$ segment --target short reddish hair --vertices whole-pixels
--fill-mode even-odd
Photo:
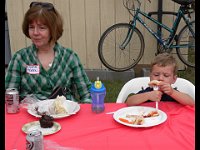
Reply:
[[[30,38],[29,33],[29,24],[34,21],[37,20],[41,21],[43,23],[49,28],[51,37],[49,42],[55,42],[62,36],[63,30],[63,21],[61,16],[55,8],[53,10],[49,10],[44,7],[43,7],[39,5],[35,5],[37,6],[30,7],[30,9],[26,12],[22,25],[22,29],[24,34],[29,38]]]

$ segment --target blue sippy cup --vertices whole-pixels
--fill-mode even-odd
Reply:
[[[106,89],[102,82],[100,80],[99,82],[99,77],[97,77],[97,80],[93,83],[91,88],[90,90],[92,101],[92,111],[96,113],[98,113],[103,112],[105,108],[104,105],[104,100],[106,93]]]

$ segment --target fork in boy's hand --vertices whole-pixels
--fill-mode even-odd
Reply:
[[[156,90],[158,90],[158,86],[154,85],[153,88],[154,92]],[[158,101],[156,101],[156,110],[158,110]]]

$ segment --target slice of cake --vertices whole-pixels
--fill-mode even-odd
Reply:
[[[53,107],[53,111],[50,112],[55,112],[51,114],[67,114],[68,113],[64,105],[64,103],[66,99],[64,96],[60,96],[58,95],[56,99],[54,101],[51,107],[51,111]]]
[[[42,115],[42,116],[39,121],[40,122],[40,126],[43,128],[51,128],[52,127],[54,123],[53,124],[54,118],[52,116],[48,115]]]

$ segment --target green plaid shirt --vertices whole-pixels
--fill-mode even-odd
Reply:
[[[66,88],[70,89],[75,85],[79,98],[79,100],[75,98],[73,94],[68,92],[65,96],[69,100],[81,102],[86,103],[90,103],[91,99],[89,91],[91,84],[86,74],[77,54],[70,49],[67,49],[61,46],[60,44],[56,43],[54,49],[55,53],[55,57],[52,66],[46,71],[42,66],[37,57],[37,50],[34,44],[26,48],[20,50],[15,53],[12,58],[9,64],[5,79],[5,89],[10,88],[17,88],[19,91],[21,99],[28,95],[32,95],[36,98],[41,100],[48,99],[53,90],[58,86],[66,87]],[[33,66],[33,65],[37,66],[40,72],[36,74],[31,74],[27,72],[27,66]]]

